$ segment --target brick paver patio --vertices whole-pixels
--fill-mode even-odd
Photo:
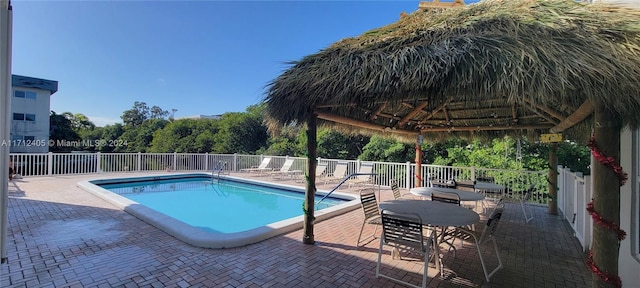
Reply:
[[[383,279],[374,278],[379,240],[372,240],[359,247],[355,246],[362,219],[362,210],[356,210],[315,224],[315,245],[302,245],[302,230],[275,237],[246,247],[218,250],[198,248],[184,243],[77,187],[76,182],[105,176],[84,175],[80,176],[38,177],[16,180],[10,183],[9,200],[8,263],[1,265],[0,287],[405,287]],[[476,251],[470,244],[458,248],[457,257],[449,253],[444,253],[445,275],[440,277],[435,269],[429,269],[429,287],[590,287],[591,275],[585,264],[585,257],[569,226],[561,217],[547,214],[545,207],[534,207],[534,221],[525,224],[519,204],[508,204],[498,230],[498,244],[505,268],[498,272],[486,283]],[[385,262],[397,264],[388,271],[416,284],[421,283],[421,261],[392,260],[386,249]],[[483,252],[491,268],[497,266],[497,259],[488,244]],[[382,189],[382,200],[391,198],[391,191]],[[111,173],[108,177],[124,176]],[[374,231],[370,226],[365,233]],[[327,185],[319,189],[331,189]]]

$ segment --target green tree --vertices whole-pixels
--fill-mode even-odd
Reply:
[[[218,120],[204,119],[180,119],[169,123],[163,128],[156,131],[151,142],[150,152],[161,153],[168,153],[172,152],[185,153],[200,153],[211,152],[214,142],[214,136],[218,129]]]
[[[141,102],[135,101],[133,106],[131,109],[124,111],[121,117],[125,126],[131,126],[136,127],[142,125],[143,122],[149,119],[151,114],[150,109],[145,102]]]
[[[398,141],[394,139],[376,135],[375,135],[370,138],[370,142],[364,146],[363,153],[357,158],[361,160],[372,161],[401,162],[399,163],[410,161],[415,157],[415,149],[410,145]]]
[[[55,141],[56,144],[59,140],[72,141],[77,141],[81,140],[81,139],[77,132],[73,128],[72,122],[63,114],[57,114],[53,110],[50,113],[50,128],[49,126],[50,134],[49,139]],[[73,150],[75,148],[68,146],[62,146],[54,145],[49,148],[49,152],[68,152]]]
[[[144,122],[138,126],[125,126],[123,134],[118,139],[119,146],[114,147],[114,152],[147,152],[154,137],[154,133],[169,123],[169,121],[164,119],[151,119]]]
[[[235,153],[252,154],[264,147],[267,147],[267,141],[269,136],[267,132],[267,128],[263,123],[261,109],[253,110],[253,107],[249,107],[246,113],[236,112],[223,114],[219,126],[219,130],[215,137],[215,143],[213,148],[213,152],[218,153]]]

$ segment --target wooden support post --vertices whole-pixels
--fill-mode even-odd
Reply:
[[[549,181],[548,185],[549,195],[550,195],[548,205],[548,213],[554,215],[558,215],[557,208],[557,200],[558,176],[557,168],[558,164],[558,161],[556,152],[557,148],[557,143],[549,143],[549,160],[548,181]]]
[[[311,112],[307,122],[307,153],[308,151],[305,199],[303,210],[304,214],[303,239],[303,244],[315,244],[313,229],[315,215],[314,217],[316,186],[315,182],[316,172],[317,150],[317,115]]]
[[[617,175],[611,168],[600,163],[596,160],[592,161],[593,169],[593,199],[594,209],[604,220],[619,224],[620,222],[620,180]],[[595,108],[594,118],[596,122],[594,126],[594,137],[595,143],[602,154],[614,158],[619,164],[620,158],[620,141],[621,121],[612,114],[604,107],[599,106]],[[592,246],[593,260],[593,264],[601,270],[611,275],[618,275],[619,248],[620,244],[618,236],[615,232],[594,223],[593,230],[593,242]],[[592,287],[612,287],[611,283],[608,283],[604,281],[594,273]],[[633,286],[633,283],[627,283]]]
[[[415,163],[415,180],[414,187],[421,187],[422,185],[422,170],[421,166],[422,162],[422,147],[423,140],[422,135],[418,135],[416,144],[415,149],[416,154]]]

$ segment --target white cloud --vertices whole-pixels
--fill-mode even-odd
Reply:
[[[103,127],[107,125],[112,125],[116,123],[120,123],[122,122],[120,118],[112,118],[96,116],[91,116],[87,115],[90,121],[94,123],[95,125],[99,127]]]

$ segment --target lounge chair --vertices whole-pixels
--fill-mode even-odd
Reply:
[[[367,184],[371,184],[373,179],[373,175],[359,175],[354,178],[350,179],[348,182],[350,187],[353,185]],[[373,173],[373,168],[374,164],[369,162],[367,163],[361,163],[360,168],[357,173],[369,174]]]
[[[272,158],[270,157],[265,157],[259,166],[250,168],[240,169],[241,172],[256,172],[260,173],[273,170],[271,169],[273,168],[268,168]]]
[[[325,179],[325,184],[332,182],[335,182],[343,180],[346,176],[348,163],[346,162],[338,162],[333,172],[334,173],[329,174]]]
[[[293,165],[294,161],[294,159],[287,159],[279,170],[267,173],[277,178],[281,178],[285,176],[290,176],[295,174],[296,173],[300,173],[303,171],[299,170],[290,170]]]

